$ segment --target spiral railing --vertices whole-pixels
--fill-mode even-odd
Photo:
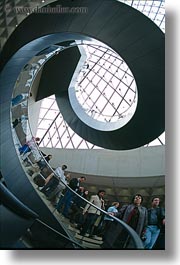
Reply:
[[[11,114],[12,134],[17,154],[21,165],[24,170],[29,181],[32,185],[37,193],[50,210],[66,232],[69,239],[76,243],[83,248],[88,249],[103,249],[103,237],[102,235],[90,238],[86,235],[80,236],[80,229],[79,229],[60,213],[58,212],[51,199],[40,191],[43,186],[47,177],[52,173],[58,178],[54,170],[46,160],[41,151],[32,132],[30,122],[29,124],[28,110],[31,106],[31,90],[37,75],[44,65],[51,57],[64,50],[71,47],[66,47],[53,45],[50,52],[48,50],[35,56],[22,70],[16,82],[13,92],[11,104]],[[111,215],[112,221],[117,224],[115,233],[124,229],[127,233],[127,238],[119,245],[119,249],[129,248],[128,247],[127,241],[131,241],[131,248],[136,249],[143,249],[143,244],[140,238],[132,228],[121,220]],[[103,222],[104,216],[109,215],[106,211],[96,206],[92,203],[80,196],[80,195],[70,188],[68,184],[59,179],[59,180],[66,188],[70,192],[84,202],[84,204],[88,204],[96,209],[95,211],[100,212],[99,224],[95,223],[93,224],[97,229]],[[38,168],[38,163],[39,161],[43,162],[43,168]],[[64,193],[58,193],[59,199],[63,197]],[[28,142],[28,146],[24,145]],[[30,167],[33,172],[30,172]]]

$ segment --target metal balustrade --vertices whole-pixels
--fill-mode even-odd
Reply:
[[[52,173],[56,174],[53,168],[47,162],[44,158],[32,134],[31,129],[28,118],[28,108],[30,104],[31,99],[30,95],[32,86],[38,72],[51,56],[54,56],[57,51],[57,47],[50,55],[45,54],[33,58],[33,62],[29,62],[24,68],[21,73],[17,81],[14,89],[12,98],[16,98],[17,92],[20,94],[26,93],[21,100],[14,103],[11,108],[12,133],[18,157],[25,172],[27,172],[27,165],[33,166],[40,159],[44,161],[46,170],[48,171],[48,175]],[[31,176],[27,173],[27,177],[37,192],[44,202],[49,208],[54,216],[55,216],[62,226],[67,233],[69,239],[77,245],[82,246],[80,247],[88,249],[90,248],[97,249],[101,248],[103,242],[101,237],[88,238],[88,237],[79,235],[79,230],[72,226],[68,219],[64,218],[53,206],[45,195],[41,193],[40,188],[34,182]],[[112,215],[113,222],[115,222],[119,225],[119,229],[125,229],[128,234],[128,238],[132,238],[133,246],[134,249],[143,249],[143,245],[141,240],[135,231],[128,225],[121,220],[113,216]],[[100,216],[108,215],[106,211],[94,205],[94,204],[83,198],[73,190],[65,183],[63,183],[68,191],[70,191],[73,195],[78,197],[96,209],[96,210],[101,212]],[[23,144],[30,139],[31,143],[29,152],[22,152],[20,155],[19,148]],[[48,176],[43,173],[40,169],[37,174],[44,179]],[[20,118],[21,126],[14,126],[14,121]],[[63,49],[62,47],[58,48],[58,52]],[[22,116],[27,118],[23,119],[22,120]],[[24,88],[21,91],[20,88]],[[38,221],[42,223],[42,221]],[[121,247],[124,248],[125,246]]]

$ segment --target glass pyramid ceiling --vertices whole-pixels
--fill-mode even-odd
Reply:
[[[87,114],[96,119],[105,122],[111,122],[119,119],[124,111],[129,108],[136,97],[136,87],[133,76],[128,67],[121,57],[117,58],[109,49],[104,48],[91,45],[86,47],[86,52],[87,56],[86,63],[86,67],[81,70],[77,81],[76,92],[76,96]],[[67,125],[62,116],[57,105],[54,95],[42,100],[39,117],[37,133],[37,136],[42,139],[40,145],[41,147],[60,148],[87,149],[95,149],[100,148],[86,141],[79,136]],[[134,0],[128,1],[123,0],[122,2],[135,8],[151,19],[165,32],[165,5],[164,1],[153,1],[146,0],[138,1]],[[165,132],[156,139],[147,145],[148,146],[165,144]],[[121,104],[116,105],[119,100]],[[97,88],[101,87],[101,91]],[[117,102],[117,96],[119,97]]]

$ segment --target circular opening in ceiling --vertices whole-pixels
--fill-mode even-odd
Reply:
[[[99,130],[114,130],[124,126],[133,116],[136,109],[138,96],[137,93],[137,88],[134,76],[131,71],[126,62],[114,51],[112,49],[101,43],[97,44],[88,44],[78,45],[81,56],[71,83],[69,89],[69,95],[72,108],[80,119],[89,126]]]

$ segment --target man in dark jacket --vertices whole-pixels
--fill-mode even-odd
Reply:
[[[144,245],[145,249],[152,249],[155,244],[160,233],[160,230],[163,225],[165,225],[165,213],[164,208],[159,207],[160,200],[159,197],[153,197],[152,200],[151,208],[148,209],[148,224],[146,228],[145,236],[146,240],[144,241]]]
[[[75,195],[71,190],[67,188],[66,192],[65,193],[63,198],[60,198],[60,199],[58,203],[57,208],[56,208],[58,212],[60,212],[63,205],[62,215],[63,213],[64,217],[69,218],[69,211],[71,207],[73,200],[73,198]],[[73,191],[78,192],[79,188],[80,188],[80,184],[86,180],[86,177],[83,176],[79,178],[72,178],[69,183],[69,186]]]
[[[132,199],[132,203],[128,205],[123,205],[119,210],[117,213],[110,213],[114,216],[117,217],[123,221],[136,231],[140,238],[144,230],[147,225],[147,210],[146,208],[142,206],[143,198],[141,194],[135,194]],[[122,249],[126,248],[128,249],[132,249],[134,248],[134,244],[131,238],[128,233],[119,223],[115,221],[116,222],[112,222],[112,224],[108,230],[104,235],[104,241],[101,247],[104,249]]]

